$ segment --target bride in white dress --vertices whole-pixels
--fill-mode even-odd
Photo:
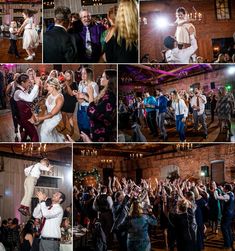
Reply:
[[[48,96],[45,103],[47,109],[47,113],[45,115],[41,116],[35,116],[35,122],[39,122],[43,121],[40,131],[39,136],[40,134],[40,141],[43,142],[64,142],[65,140],[64,136],[61,134],[56,130],[56,126],[59,124],[62,119],[61,109],[63,105],[64,101],[63,95],[61,93],[61,89],[60,84],[57,78],[51,78],[47,81],[47,85],[46,89],[48,90]]]

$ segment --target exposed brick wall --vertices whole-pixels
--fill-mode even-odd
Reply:
[[[207,166],[211,167],[211,162],[217,160],[224,160],[224,175],[226,181],[231,181],[231,170],[235,170],[235,144],[219,144],[217,145],[211,146],[195,149],[191,151],[185,152],[174,152],[148,157],[142,159],[126,160],[120,157],[105,157],[113,160],[114,164],[114,175],[120,178],[124,176],[132,178],[134,181],[136,178],[136,169],[139,168],[143,169],[143,178],[151,178],[155,177],[160,178],[161,174],[161,169],[170,165],[174,165],[179,167],[179,173],[182,178],[191,177],[200,178],[201,166]],[[74,170],[83,170],[90,171],[96,166],[102,177],[102,166],[100,160],[105,158],[104,156],[90,157],[82,157],[78,155],[74,155]]]
[[[121,177],[128,172],[127,171],[125,164],[124,158],[120,157],[103,156],[89,157],[84,157],[80,155],[74,155],[73,166],[74,166],[74,170],[91,171],[92,171],[93,168],[97,168],[101,176],[102,179],[103,175],[102,169],[104,166],[101,162],[101,160],[105,159],[109,159],[113,161],[114,173],[114,175],[120,178]]]
[[[140,29],[141,33],[140,38],[141,58],[144,54],[149,53],[151,59],[158,59],[159,62],[162,58],[161,54],[161,50],[165,49],[163,43],[164,38],[169,35],[175,35],[175,27],[170,27],[165,30],[161,30],[156,27],[155,20],[157,12],[166,17],[173,22],[175,21],[175,12],[177,8],[181,6],[185,7],[188,12],[192,12],[192,8],[194,5],[197,11],[203,14],[203,23],[195,23],[197,39],[198,43],[198,48],[197,55],[199,55],[206,59],[210,62],[213,58],[212,39],[219,38],[223,38],[232,37],[234,32],[235,22],[235,1],[231,1],[231,16],[232,18],[228,21],[220,21],[216,20],[214,0],[200,1],[191,1],[185,0],[179,1],[174,0],[169,3],[167,0],[165,4],[161,0],[161,3],[157,3],[157,1],[149,2],[141,2],[140,13],[141,17],[146,17],[148,20],[148,25],[141,25]]]
[[[231,170],[235,169],[235,144],[219,144],[219,145],[202,148],[197,149],[187,152],[177,152],[166,154],[135,160],[137,163],[133,166],[132,160],[128,161],[127,167],[131,174],[132,178],[135,178],[135,173],[133,170],[135,166],[144,169],[143,174],[143,178],[147,178],[154,177],[160,178],[161,168],[171,165],[175,165],[179,167],[179,172],[181,177],[184,178],[194,176],[192,177],[198,178],[200,177],[201,167],[205,165],[211,167],[211,161],[220,160],[224,160],[225,176],[225,181],[231,181]]]

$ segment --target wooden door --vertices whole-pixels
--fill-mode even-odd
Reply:
[[[217,183],[218,184],[222,183],[223,181],[224,183],[224,161],[216,161],[211,163],[211,179]]]

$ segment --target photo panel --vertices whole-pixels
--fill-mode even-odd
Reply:
[[[235,39],[235,22],[234,18],[235,12],[235,2],[230,0],[186,1],[177,0],[167,1],[155,0],[157,1],[140,1],[140,62],[145,63],[152,63],[156,62],[165,63],[234,63],[235,55],[235,49],[234,45]]]
[[[42,63],[42,31],[43,27],[42,18],[42,0],[21,1],[17,0],[13,0],[9,1],[5,0],[1,0],[0,3],[0,63]]]
[[[1,97],[2,107],[0,111],[0,123],[2,130],[0,133],[0,141],[5,142],[79,142],[117,142],[117,136],[117,66],[109,64],[97,64],[91,65],[65,64],[61,65],[55,64],[4,64],[0,66],[0,75],[5,79],[4,88],[5,95]]]
[[[44,22],[45,26],[44,33],[44,50],[43,55],[44,63],[138,63],[138,42],[139,26],[138,19],[139,15],[138,10],[138,0],[125,1],[119,0],[92,1],[88,0],[67,0],[63,1],[59,0],[50,1],[48,0],[44,2]]]
[[[233,168],[234,164],[235,144],[224,144],[214,143],[206,144],[196,143],[132,144],[94,144],[90,145],[76,144],[73,149],[74,167],[74,191],[73,200],[74,204],[73,219],[73,250],[95,250],[98,245],[115,251],[130,250],[137,246],[142,250],[147,249],[157,251],[164,250],[170,246],[176,250],[181,250],[182,246],[188,250],[197,250],[198,245],[203,246],[206,251],[220,250],[223,245],[224,226],[227,222],[221,221],[221,225],[216,224],[219,216],[225,218],[228,211],[223,200],[224,193],[233,201],[233,193],[231,192],[234,176]],[[185,234],[190,228],[191,238]],[[167,238],[167,234],[173,234],[174,238]],[[196,239],[199,235],[206,236],[206,238]],[[230,218],[228,228],[232,227]]]
[[[29,234],[33,234],[33,250],[38,250],[39,240],[43,242],[51,237],[60,244],[60,250],[72,250],[72,189],[73,185],[72,178],[72,143],[63,144],[23,143],[25,144],[15,143],[4,144],[0,143],[0,157],[1,161],[0,174],[0,199],[1,243],[7,248],[22,248],[32,244]],[[19,238],[23,238],[28,234],[24,242]],[[11,239],[12,233],[14,234],[14,240]],[[28,245],[27,240],[30,242]]]
[[[138,64],[134,65],[119,65],[118,76],[119,95],[118,116],[118,142],[173,142],[177,141],[186,142],[234,142],[234,92],[235,84],[234,79],[235,67],[231,64]]]

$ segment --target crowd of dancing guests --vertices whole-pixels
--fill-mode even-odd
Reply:
[[[109,178],[109,186],[104,186],[99,183],[95,186],[90,187],[82,186],[74,188],[74,221],[88,228],[92,232],[94,244],[97,250],[111,250],[116,238],[120,250],[151,251],[151,238],[157,239],[156,226],[162,231],[166,248],[173,251],[176,246],[178,251],[199,251],[204,249],[205,240],[207,233],[218,234],[219,226],[223,236],[224,242],[223,246],[229,250],[232,248],[233,241],[232,230],[234,230],[232,224],[234,217],[234,184],[230,184],[218,185],[213,181],[203,184],[201,180],[194,180],[175,178],[162,181],[148,179],[146,180],[142,179],[140,184],[136,184],[133,180],[124,178],[119,180],[117,177]],[[103,246],[97,246],[97,243],[103,243]]]
[[[74,112],[77,105],[77,123],[81,142],[82,141],[107,142],[116,140],[114,130],[116,123],[116,70],[105,69],[97,84],[93,78],[93,70],[88,67],[82,67],[76,74],[75,80],[75,74],[71,69],[64,72],[59,72],[53,69],[48,75],[44,73],[40,76],[36,75],[35,71],[31,68],[24,73],[15,73],[13,81],[8,84],[6,88],[6,93],[11,107],[13,122],[16,134],[21,136],[16,140],[24,142],[28,141],[37,142],[63,142],[67,140],[71,140],[74,133]],[[68,139],[63,133],[67,127],[69,131]],[[56,128],[59,124],[61,125],[60,133]]]
[[[55,23],[48,26],[47,30],[44,34],[44,62],[49,63],[66,63],[70,62],[95,63],[99,62],[116,63],[131,63],[138,62],[138,46],[137,42],[138,38],[138,17],[137,2],[134,0],[121,0],[118,5],[111,8],[110,9],[107,14],[107,18],[101,20],[92,17],[90,12],[86,9],[81,9],[79,13],[71,13],[70,8],[62,6],[55,9]]]
[[[214,122],[216,112],[218,120],[218,126],[220,129],[220,133],[224,132],[224,128],[227,128],[229,136],[232,136],[231,125],[231,119],[234,113],[235,101],[233,93],[227,91],[225,87],[220,87],[217,94],[212,91],[206,94],[196,87],[194,91],[188,92],[183,90],[167,93],[159,89],[154,91],[154,92],[151,96],[150,91],[146,90],[142,97],[136,97],[134,93],[131,93],[120,98],[118,110],[119,110],[119,126],[120,130],[128,129],[132,128],[133,133],[130,140],[130,138],[126,140],[124,136],[119,139],[123,141],[146,142],[146,136],[142,131],[146,126],[149,130],[149,133],[155,138],[161,139],[164,141],[168,141],[168,134],[166,129],[166,125],[175,125],[181,142],[186,141],[186,133],[187,125],[192,124],[194,133],[200,133],[206,140],[208,136],[208,124]],[[206,112],[208,111],[210,111],[210,115],[211,121],[208,121]]]
[[[26,222],[19,224],[18,218],[9,218],[7,219],[3,219],[0,225],[0,251],[39,251],[39,245],[40,233],[42,226],[42,221],[37,218],[32,218]],[[63,219],[60,226],[61,236],[62,241],[68,241],[68,236],[71,235],[71,206],[68,206],[64,211]]]

